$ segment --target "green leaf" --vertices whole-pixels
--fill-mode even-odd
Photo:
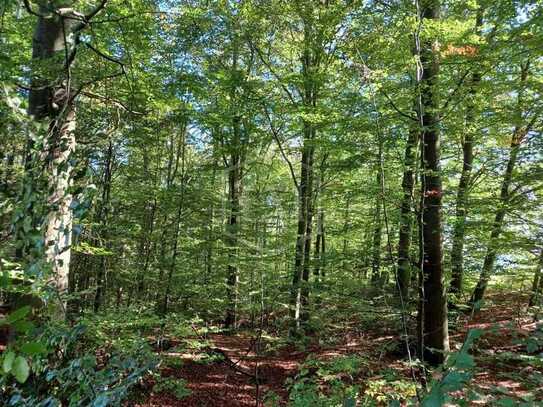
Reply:
[[[445,401],[445,395],[442,388],[439,384],[435,384],[428,395],[422,400],[422,407],[440,407],[444,405]]]
[[[12,351],[8,351],[4,357],[3,363],[2,366],[3,370],[5,373],[9,373],[12,368],[14,359],[15,359],[15,353]]]
[[[31,310],[30,306],[25,306],[21,308],[20,308],[12,313],[7,317],[7,323],[12,324],[20,320],[26,316],[30,311]]]
[[[18,356],[15,360],[11,371],[12,373],[15,377],[18,382],[23,383],[27,380],[29,376],[30,370],[29,366],[25,358],[21,356]]]
[[[25,343],[21,348],[22,352],[30,356],[38,355],[39,354],[43,354],[47,352],[47,350],[44,344],[40,342],[28,342],[30,343]]]
[[[513,399],[509,397],[505,397],[507,398],[502,398],[497,401],[497,405],[499,406],[506,407],[513,407],[517,405],[516,401]]]
[[[12,324],[12,327],[17,331],[22,333],[26,333],[34,328],[34,324],[32,322],[25,320],[20,320]]]
[[[460,352],[457,356],[454,364],[457,369],[470,369],[474,367],[474,360],[472,356],[469,353],[465,352]]]

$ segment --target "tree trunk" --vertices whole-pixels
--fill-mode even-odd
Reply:
[[[302,277],[301,296],[301,310],[300,317],[302,322],[307,322],[309,319],[309,314],[308,310],[310,289],[309,283],[310,273],[310,259],[312,235],[313,213],[313,206],[314,206],[312,189],[313,179],[313,164],[314,154],[312,153],[310,157],[308,172],[309,172],[308,177],[310,178],[309,183],[310,187],[307,205],[307,211],[306,224],[305,239],[304,256]],[[312,135],[312,139],[314,139],[314,130],[311,128]],[[312,148],[314,153],[314,148]]]
[[[113,150],[113,144],[110,140],[106,154],[104,166],[103,184],[102,197],[97,218],[100,225],[100,237],[102,246],[107,247],[108,231],[107,232],[109,209],[111,184],[112,172]],[[105,278],[107,270],[107,258],[102,254],[100,257],[100,264],[97,272],[96,283],[96,289],[94,301],[94,312],[98,312],[99,309],[103,302],[105,283]]]
[[[417,126],[411,126],[405,148],[404,159],[405,167],[402,180],[402,187],[403,193],[400,211],[400,222],[398,248],[397,279],[398,289],[403,303],[407,302],[409,298],[409,287],[411,279],[411,258],[410,254],[411,242],[411,237],[413,226],[413,207],[414,177],[414,169],[419,136]]]
[[[226,313],[225,324],[226,328],[235,328],[237,316],[238,292],[239,273],[238,266],[238,233],[239,229],[238,218],[240,210],[240,186],[241,158],[238,150],[231,154],[229,163],[228,176],[229,213],[226,231],[226,245],[228,249],[228,264],[227,291],[228,301]],[[234,129],[234,133],[238,133],[234,137],[239,140],[239,120],[235,120]]]
[[[307,241],[309,240],[307,224],[309,216],[309,209],[312,192],[312,171],[311,167],[313,160],[314,148],[308,145],[311,141],[310,132],[304,129],[304,144],[302,148],[301,167],[301,172],[298,196],[298,216],[297,237],[295,255],[295,260],[291,294],[291,316],[293,320],[293,330],[299,329],[302,301],[301,282],[303,278],[305,254],[305,250],[307,246]]]
[[[225,328],[236,328],[237,318],[239,276],[238,244],[241,188],[242,164],[242,152],[241,117],[239,113],[239,107],[235,105],[238,100],[236,87],[237,81],[233,80],[233,85],[230,94],[232,104],[230,107],[232,120],[231,124],[232,138],[230,142],[230,157],[228,165],[228,191],[229,213],[226,228],[226,235],[225,242],[228,249],[227,284],[227,303],[225,321]],[[231,68],[233,78],[235,78],[238,72],[238,37],[234,35],[233,43],[234,47],[232,55],[232,64]]]
[[[468,198],[473,162],[473,146],[475,135],[475,131],[473,127],[473,122],[476,116],[475,110],[476,108],[475,101],[479,84],[481,80],[481,74],[477,70],[471,74],[471,81],[468,94],[466,121],[466,132],[462,143],[463,155],[463,164],[462,171],[457,193],[455,219],[453,234],[453,241],[451,255],[451,274],[450,293],[461,296],[463,288],[463,255],[465,231],[465,227],[468,209]],[[478,35],[482,24],[482,8],[477,11],[476,25],[475,30]]]
[[[422,117],[422,126],[421,133],[422,137],[421,152],[422,178],[422,256],[423,296],[421,300],[422,312],[419,317],[422,321],[423,337],[418,339],[422,342],[423,357],[426,361],[434,365],[442,363],[449,348],[447,312],[447,305],[444,281],[442,242],[442,186],[440,168],[440,141],[438,87],[439,65],[435,41],[431,39],[424,39],[421,44],[420,57],[422,68],[422,75],[420,79],[421,106],[419,110]],[[438,21],[440,17],[440,5],[438,0],[427,0],[422,2],[422,19]]]
[[[177,207],[177,213],[175,219],[175,224],[173,240],[172,253],[169,264],[165,289],[160,306],[159,311],[160,314],[165,315],[168,311],[168,306],[172,284],[173,274],[176,268],[178,255],[179,255],[179,239],[181,228],[183,210],[185,206],[185,200],[186,164],[186,150],[187,122],[185,122],[181,129],[180,141],[181,175],[181,179],[180,194]]]
[[[526,135],[529,131],[529,127],[523,126],[520,122],[522,117],[523,93],[523,88],[528,74],[529,62],[521,67],[521,89],[518,94],[517,99],[517,103],[518,109],[517,114],[519,121],[516,125],[511,141],[510,148],[510,152],[501,187],[498,207],[491,230],[491,234],[479,279],[470,299],[470,305],[474,306],[482,301],[489,281],[493,271],[497,254],[497,250],[498,240],[502,232],[504,220],[508,210],[508,206],[510,195],[510,188],[512,181],[513,172],[516,164],[521,143]]]
[[[292,325],[291,333],[296,333],[300,325],[301,319],[308,320],[310,316],[306,313],[302,317],[304,304],[308,304],[309,288],[309,249],[311,245],[313,198],[313,188],[314,174],[313,167],[315,151],[314,141],[316,134],[315,125],[303,119],[302,126],[302,146],[300,182],[298,186],[298,224],[294,266],[290,301]],[[302,75],[303,79],[302,100],[304,107],[310,110],[315,108],[317,104],[317,84],[314,77],[318,64],[318,52],[313,44],[312,27],[310,22],[304,20],[304,46],[302,58]]]
[[[381,265],[381,252],[382,230],[382,221],[381,210],[382,206],[381,181],[381,172],[379,166],[378,168],[377,177],[378,193],[376,194],[375,207],[373,231],[372,250],[372,283],[377,284],[382,280],[380,267]]]
[[[57,292],[57,297],[53,300],[59,317],[67,311],[64,297],[68,289],[72,234],[72,196],[69,190],[71,183],[72,164],[71,159],[76,143],[74,135],[76,119],[69,68],[74,56],[74,39],[72,34],[75,24],[74,11],[70,9],[57,9],[51,2],[40,7],[37,25],[34,33],[32,59],[37,66],[48,64],[48,76],[44,77],[39,67],[33,71],[29,99],[28,112],[38,121],[48,121],[48,127],[44,142],[43,152],[29,164],[34,172],[41,168],[45,169],[44,180],[47,185],[46,214],[33,213],[37,210],[33,204],[30,208],[31,213],[24,213],[31,219],[44,218],[43,224],[45,251],[45,258],[50,267],[50,282]],[[35,193],[41,190],[38,173],[27,174],[29,178],[24,188]],[[35,147],[30,143],[30,152]],[[55,12],[47,11],[52,8]]]

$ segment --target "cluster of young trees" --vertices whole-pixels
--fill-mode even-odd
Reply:
[[[538,0],[496,1],[395,0],[385,1],[328,0],[156,1],[150,0],[71,2],[25,0],[2,3],[0,59],[3,90],[0,127],[1,258],[22,266],[26,277],[51,288],[45,296],[62,315],[109,307],[152,306],[162,315],[173,309],[197,313],[207,319],[222,319],[228,328],[283,310],[292,336],[310,328],[321,309],[359,297],[378,300],[380,291],[391,293],[405,313],[417,307],[420,356],[438,365],[448,350],[447,305],[464,302],[478,308],[493,277],[511,275],[518,285],[527,279],[536,302],[542,287],[541,189],[543,108],[540,97],[543,84],[543,8]]]

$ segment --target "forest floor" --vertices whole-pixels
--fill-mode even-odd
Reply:
[[[183,379],[191,394],[179,400],[167,391],[152,392],[152,382],[146,386],[145,401],[130,404],[137,407],[202,406],[257,406],[262,404],[266,394],[274,394],[278,405],[286,405],[289,397],[287,383],[296,377],[303,363],[309,357],[324,361],[336,358],[355,355],[364,359],[364,367],[354,375],[340,379],[360,386],[360,392],[373,400],[381,400],[383,406],[396,393],[401,398],[413,376],[406,355],[402,355],[397,346],[399,339],[387,324],[376,324],[368,330],[346,329],[335,344],[323,345],[316,336],[303,348],[285,344],[271,352],[255,354],[256,333],[242,332],[235,334],[208,334],[206,349],[215,349],[223,353],[234,366],[222,360],[210,359],[204,360],[198,351],[176,352],[174,347],[163,352],[170,360],[178,358],[179,362],[161,367],[161,377]],[[473,401],[468,405],[517,405],[524,400],[531,400],[527,405],[543,405],[543,365],[532,363],[535,353],[542,351],[536,346],[529,347],[536,328],[533,315],[526,313],[526,299],[517,295],[505,296],[501,293],[491,297],[483,309],[474,316],[459,313],[451,327],[451,349],[459,349],[468,331],[475,328],[484,329],[484,334],[477,340],[472,352],[475,358],[475,373],[468,387],[456,397],[464,396],[469,392],[478,394],[478,401]],[[366,405],[376,405],[374,401]],[[257,384],[255,373],[259,379]]]

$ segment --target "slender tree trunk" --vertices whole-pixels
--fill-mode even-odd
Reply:
[[[308,311],[310,288],[309,284],[310,274],[310,265],[311,257],[310,259],[312,235],[313,215],[313,208],[314,204],[313,199],[313,170],[314,148],[310,157],[308,172],[309,182],[310,187],[307,205],[307,212],[305,237],[304,258],[303,265],[301,293],[301,312],[300,317],[302,322],[307,322],[309,319],[309,309]],[[314,139],[314,130],[310,129],[313,132],[312,139]]]
[[[112,172],[113,150],[113,144],[110,140],[105,158],[104,169],[102,197],[97,217],[100,225],[100,233],[101,245],[107,247],[108,231],[107,232],[109,210]],[[94,312],[98,312],[99,309],[103,302],[105,279],[107,271],[107,261],[106,256],[102,255],[100,258],[100,264],[98,268],[96,279],[96,289],[94,301]]]
[[[225,242],[228,249],[227,286],[227,303],[225,321],[225,328],[236,328],[237,320],[239,273],[238,245],[239,229],[240,203],[241,187],[242,165],[242,152],[241,117],[239,111],[239,107],[235,105],[239,99],[236,87],[237,82],[234,80],[230,95],[231,100],[230,113],[232,117],[231,127],[232,133],[232,138],[230,144],[230,155],[228,173],[228,192],[229,212],[226,229],[226,237]],[[238,74],[238,39],[236,34],[234,34],[233,42],[234,48],[232,55],[232,63],[231,67],[233,76]]]
[[[462,171],[457,193],[455,220],[453,234],[453,241],[451,255],[451,274],[450,293],[461,296],[463,288],[463,276],[464,272],[463,251],[464,247],[465,227],[468,210],[468,199],[472,168],[473,164],[473,145],[475,136],[474,121],[476,115],[475,111],[476,107],[475,101],[479,84],[481,80],[481,74],[477,70],[471,74],[471,81],[468,95],[466,121],[466,132],[462,143],[463,155],[463,164]],[[482,24],[482,8],[477,11],[476,25],[475,30],[478,35]]]
[[[413,125],[409,130],[409,135],[406,144],[404,159],[405,167],[402,180],[402,187],[403,193],[400,211],[400,221],[398,251],[397,275],[398,281],[398,288],[403,302],[407,302],[409,298],[409,287],[411,279],[411,258],[410,253],[413,224],[413,196],[415,179],[414,178],[414,169],[419,136],[417,127]]]
[[[379,191],[376,196],[374,214],[373,236],[372,243],[372,283],[376,284],[381,281],[381,252],[382,230],[382,214],[381,216],[382,200],[381,194]],[[377,177],[378,187],[380,192],[381,180],[381,171],[378,169]]]
[[[317,210],[317,221],[315,247],[314,245],[315,260],[314,275],[317,282],[319,282],[322,278],[322,273],[324,273],[323,266],[323,258],[325,254],[324,237],[324,211],[322,207]]]
[[[168,307],[172,283],[173,275],[177,265],[177,260],[179,253],[179,241],[183,211],[185,204],[185,193],[186,171],[186,142],[187,122],[182,126],[181,141],[180,139],[181,147],[180,155],[181,161],[181,184],[180,193],[175,221],[175,227],[174,231],[172,253],[169,264],[165,289],[160,306],[159,311],[160,314],[165,315],[168,311]]]
[[[301,294],[301,282],[303,277],[306,243],[308,239],[307,232],[307,225],[309,213],[309,202],[311,198],[312,180],[312,172],[310,169],[313,158],[314,151],[312,146],[307,146],[311,141],[309,133],[306,129],[304,132],[304,146],[302,147],[301,172],[299,187],[299,199],[297,235],[294,270],[292,283],[291,300],[291,314],[294,324],[294,330],[299,329],[302,303]]]
[[[431,39],[424,39],[421,44],[420,57],[422,68],[422,75],[420,79],[421,105],[419,110],[422,117],[422,142],[421,146],[422,180],[422,264],[423,288],[422,313],[418,318],[422,320],[423,338],[419,338],[423,343],[424,360],[434,365],[442,363],[449,348],[446,293],[444,279],[442,243],[442,188],[440,164],[440,142],[438,85],[439,69],[438,54],[435,41]],[[438,0],[426,0],[421,2],[423,22],[430,20],[437,21],[440,17],[440,4]]]
[[[303,131],[300,182],[298,186],[298,224],[294,266],[290,301],[292,325],[291,333],[296,333],[300,325],[300,320],[309,320],[309,315],[303,311],[304,304],[308,304],[309,288],[309,249],[311,245],[313,198],[313,184],[314,174],[313,167],[315,151],[314,141],[316,134],[315,125],[303,119]],[[312,27],[308,21],[304,21],[304,46],[302,58],[303,94],[303,105],[309,109],[315,109],[317,102],[317,85],[315,81],[314,74],[318,66],[318,52],[311,43],[314,39],[312,35]]]
[[[480,276],[477,284],[470,299],[470,304],[473,306],[479,303],[483,300],[488,283],[493,272],[497,253],[498,240],[502,232],[504,220],[508,210],[508,205],[510,197],[510,188],[512,181],[513,172],[516,164],[521,143],[528,132],[531,125],[523,126],[520,122],[522,117],[523,105],[523,88],[528,74],[529,62],[521,67],[521,89],[518,94],[517,99],[518,110],[517,114],[519,122],[517,123],[511,140],[509,157],[501,186],[498,208],[496,212]]]
[[[143,214],[141,222],[141,234],[139,238],[139,246],[138,253],[139,257],[138,262],[137,285],[137,296],[141,298],[145,289],[145,277],[147,276],[150,264],[153,243],[152,238],[154,228],[157,203],[157,198],[154,196],[146,199],[144,203]],[[145,181],[150,180],[151,176],[149,169],[149,155],[147,150],[143,150],[143,174]],[[169,169],[167,185],[171,184],[171,167],[174,160],[172,146],[168,162]]]
[[[229,215],[226,230],[226,244],[228,248],[228,275],[227,279],[228,301],[226,313],[225,324],[226,328],[235,328],[237,316],[238,294],[239,273],[238,266],[238,233],[239,229],[238,218],[240,210],[240,174],[241,158],[238,150],[231,154],[228,173]],[[239,121],[234,125],[238,129],[233,131],[238,133],[237,138],[239,139]]]
[[[212,273],[213,256],[214,240],[215,240],[214,233],[215,202],[213,200],[209,206],[208,213],[208,218],[207,233],[206,244],[205,265],[204,284],[208,283],[211,277]],[[211,183],[212,187],[213,191],[215,187],[216,174],[217,170],[217,163],[214,159],[213,166]]]

